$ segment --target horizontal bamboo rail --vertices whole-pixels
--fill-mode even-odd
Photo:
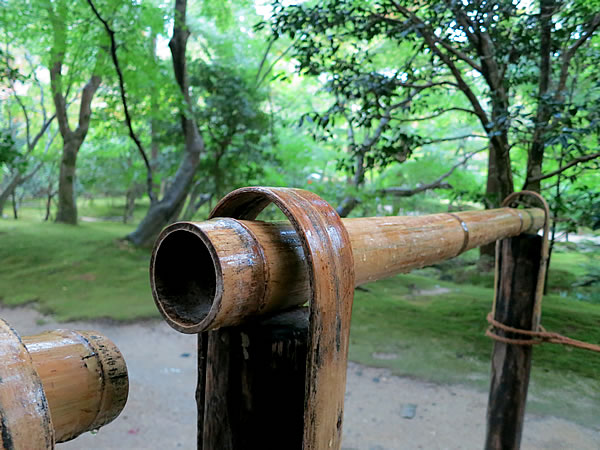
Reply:
[[[184,333],[194,333],[243,323],[246,318],[303,304],[309,296],[310,289],[305,257],[297,235],[289,223],[270,223],[222,218],[217,218],[202,222],[180,222],[166,228],[156,241],[151,260],[151,287],[158,309],[172,327]],[[540,209],[502,209],[449,213],[421,216],[342,219],[349,234],[354,258],[356,285],[376,280],[429,265],[458,255],[465,251],[500,239],[538,230],[544,224],[544,212]]]
[[[82,331],[58,330],[21,338],[4,320],[0,320],[0,449],[25,448],[54,448],[54,443],[70,440],[85,432],[97,429],[115,419],[125,406],[128,394],[128,379],[125,361],[116,346],[107,338],[94,332]]]

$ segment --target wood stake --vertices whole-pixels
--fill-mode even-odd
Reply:
[[[206,399],[199,399],[198,410],[203,419],[198,430],[198,449],[302,449],[304,418],[304,394],[308,331],[308,310],[302,307],[253,324],[226,328],[201,334],[209,339],[206,366],[199,365],[199,391],[205,391]]]
[[[492,357],[491,382],[487,413],[487,428],[485,449],[490,450],[510,450],[519,448],[521,439],[531,364],[532,346],[516,345],[495,341]],[[527,234],[500,241],[499,256],[500,269],[496,287],[497,291],[494,320],[509,326],[527,330],[533,329],[533,321],[536,289],[540,267],[542,239],[540,236]],[[497,334],[504,337],[523,339],[523,337],[497,330]]]

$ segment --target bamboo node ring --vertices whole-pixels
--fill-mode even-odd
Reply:
[[[462,253],[467,249],[469,242],[469,230],[467,225],[458,215],[451,213],[447,213],[448,215],[452,217],[458,221],[463,231],[464,235],[463,243],[456,256],[460,255]]]

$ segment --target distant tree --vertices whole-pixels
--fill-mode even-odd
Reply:
[[[62,156],[59,175],[57,223],[77,224],[77,209],[75,188],[77,156],[89,130],[92,113],[92,102],[101,82],[101,77],[106,61],[106,51],[100,46],[95,44],[94,35],[98,35],[101,30],[90,28],[89,12],[78,4],[63,0],[52,2],[44,2],[51,39],[49,68],[50,72],[52,97],[59,129],[63,142]],[[76,81],[81,79],[83,84],[79,100],[76,125],[74,129],[70,126],[68,97],[77,86]],[[85,59],[78,59],[78,51],[84,52]],[[83,76],[86,72],[90,73],[86,82]],[[72,73],[77,73],[76,78]]]
[[[46,140],[45,151],[47,152],[57,134],[51,131],[50,127],[56,115],[47,113],[45,102],[45,88],[38,78],[37,73],[42,67],[34,63],[30,55],[26,54],[22,57],[24,64],[18,69],[14,66],[15,62],[10,53],[8,44],[5,51],[1,52],[0,71],[3,75],[0,79],[0,83],[4,86],[9,95],[3,106],[7,128],[0,131],[0,169],[4,169],[6,181],[0,185],[0,218],[6,203],[18,187],[35,176],[45,161],[35,161],[35,151],[46,134]],[[34,82],[27,88],[27,96],[18,91],[28,79]]]
[[[135,231],[129,234],[127,238],[136,245],[150,245],[162,228],[181,216],[187,219],[192,217],[200,206],[223,193],[224,188],[244,182],[261,170],[258,160],[262,150],[259,143],[268,130],[269,118],[260,108],[264,97],[254,79],[255,69],[242,64],[244,56],[238,49],[238,37],[224,32],[211,34],[204,29],[200,41],[204,54],[188,62],[186,58],[187,41],[190,35],[186,2],[177,1],[175,5],[175,18],[173,32],[169,45],[171,52],[176,82],[180,89],[181,99],[179,103],[183,136],[184,156],[176,173],[171,177],[163,198],[150,206],[148,212]],[[215,18],[217,28],[227,29],[233,20],[230,5],[224,4],[202,12]]]
[[[176,0],[174,12],[173,32],[169,45],[172,56],[174,75],[182,97],[180,111],[181,127],[184,139],[184,153],[176,173],[162,199],[152,204],[144,218],[135,230],[126,237],[136,245],[149,245],[163,227],[172,221],[180,214],[192,185],[195,173],[200,163],[200,158],[206,152],[204,139],[193,116],[186,54],[187,44],[190,32],[186,24],[187,10],[187,0]]]

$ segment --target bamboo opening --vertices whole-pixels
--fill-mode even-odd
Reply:
[[[203,321],[208,315],[212,306],[216,301],[216,283],[218,262],[213,259],[210,251],[206,244],[198,233],[187,229],[178,229],[169,233],[161,242],[156,251],[153,279],[153,286],[164,312],[168,317],[186,327]]]

